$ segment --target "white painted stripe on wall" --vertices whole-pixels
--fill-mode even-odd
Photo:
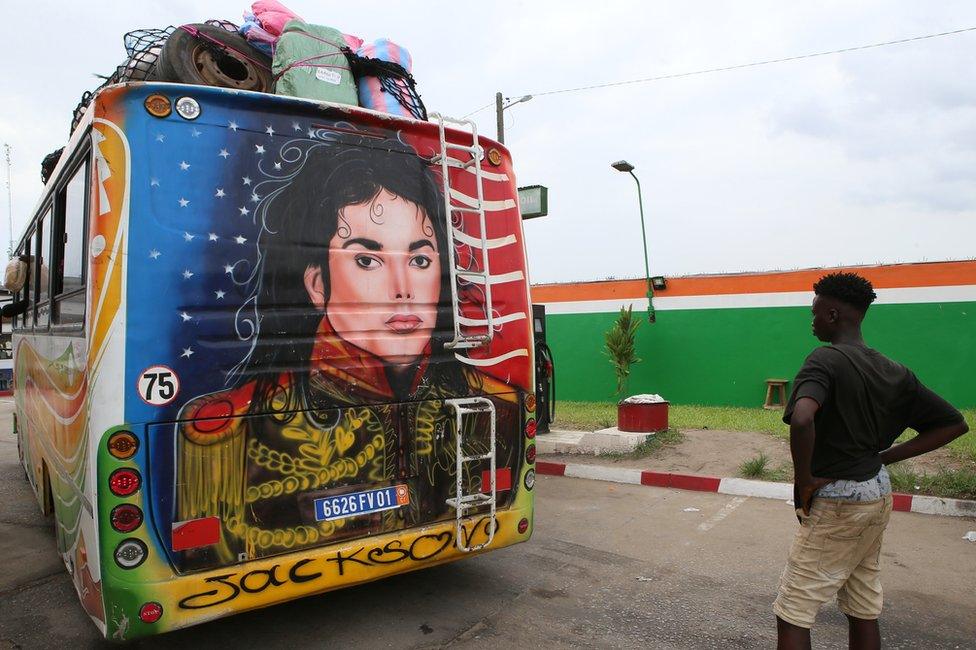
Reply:
[[[658,297],[654,299],[655,310],[662,311],[675,310],[780,307],[809,307],[814,296],[813,291],[803,292],[780,292],[692,296]],[[931,303],[976,302],[976,284],[955,286],[916,287],[875,290],[879,297],[875,304],[908,304]],[[610,313],[632,304],[635,311],[646,311],[648,302],[645,298],[585,301],[559,302],[545,302],[547,314]]]
[[[718,492],[723,494],[787,500],[792,499],[793,484],[768,482],[738,478],[723,478],[720,482]]]
[[[640,485],[642,470],[636,469],[618,468],[594,465],[572,464],[567,464],[565,468],[564,476],[630,484]]]
[[[976,517],[976,501],[971,501],[956,499],[913,495],[911,507],[911,512],[936,515],[951,516],[959,516]]]

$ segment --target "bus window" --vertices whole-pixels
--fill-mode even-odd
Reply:
[[[88,164],[82,164],[62,191],[58,199],[59,210],[63,213],[58,225],[64,225],[55,238],[55,242],[60,242],[60,252],[56,275],[53,279],[53,286],[56,293],[54,323],[63,325],[83,323],[85,310],[84,275],[84,256],[86,201],[88,194]]]
[[[50,232],[52,211],[49,209],[43,217],[39,219],[37,228],[38,238],[35,268],[36,306],[35,329],[46,329],[49,323],[50,309],[49,295],[50,273],[50,257],[51,241]]]
[[[18,299],[24,299],[28,301],[28,307],[18,318],[16,322],[19,327],[23,329],[31,329],[33,322],[33,291],[34,275],[33,264],[28,264],[27,278],[23,287],[17,295]],[[23,248],[20,253],[27,255],[32,261],[33,241],[33,232],[25,238]]]

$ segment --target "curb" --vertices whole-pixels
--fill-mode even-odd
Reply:
[[[638,485],[718,493],[732,495],[774,499],[787,501],[792,499],[793,484],[761,481],[738,478],[722,478],[597,465],[557,463],[544,461],[536,461],[537,474],[569,477]],[[897,493],[893,493],[893,510],[933,515],[961,517],[976,517],[976,501]]]

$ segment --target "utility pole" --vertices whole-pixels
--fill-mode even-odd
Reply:
[[[497,141],[502,144],[504,144],[504,119],[503,112],[505,107],[503,105],[503,96],[501,92],[496,92],[496,123]]]
[[[8,258],[13,256],[13,241],[12,218],[12,200],[11,167],[11,145],[4,143],[7,174],[8,213],[9,242],[8,247]]]

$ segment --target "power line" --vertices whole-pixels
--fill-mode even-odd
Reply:
[[[535,97],[547,95],[560,94],[643,83],[715,73],[807,59],[895,45],[924,40],[956,35],[968,32],[976,31],[976,27],[968,27],[955,30],[851,47],[753,62],[686,72],[669,74],[624,81],[603,83],[571,88],[529,93]],[[464,118],[478,113],[492,106],[494,101],[467,114]]]

